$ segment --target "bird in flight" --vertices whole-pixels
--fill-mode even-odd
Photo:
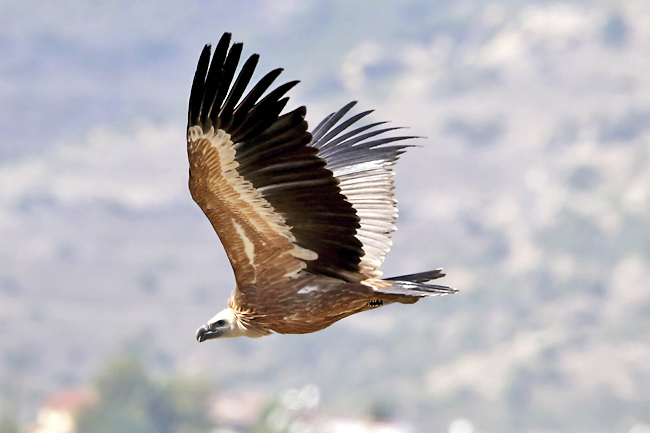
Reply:
[[[393,197],[393,165],[408,146],[400,142],[415,137],[382,135],[395,128],[378,128],[383,122],[359,125],[359,121],[372,111],[366,111],[344,119],[355,101],[327,117],[309,133],[305,107],[281,114],[289,98],[284,96],[298,81],[288,82],[266,93],[283,69],[276,69],[266,74],[245,95],[259,58],[256,53],[246,60],[235,78],[242,51],[242,43],[231,44],[231,34],[225,33],[216,46],[211,59],[211,45],[205,45],[199,59],[190,94],[187,136],[190,193],[211,223],[222,242],[235,274],[236,286],[225,309],[218,313],[196,332],[198,342],[221,337],[261,337],[272,333],[299,334],[319,331],[348,316],[395,302],[411,304],[423,297],[454,293],[456,289],[428,282],[444,276],[441,269],[386,279],[378,269],[390,248],[397,215],[396,202]]]

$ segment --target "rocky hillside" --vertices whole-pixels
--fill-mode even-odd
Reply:
[[[210,377],[221,390],[252,390],[270,396],[311,383],[321,387],[323,410],[342,415],[365,413],[377,401],[395,407],[395,416],[417,426],[421,432],[444,431],[455,418],[468,418],[480,432],[624,432],[650,421],[650,162],[650,8],[643,0],[608,2],[357,1],[199,2],[193,5],[167,0],[158,2],[62,2],[44,7],[30,1],[0,4],[0,42],[6,50],[0,65],[2,103],[0,129],[0,415],[17,410],[22,421],[31,419],[42,396],[62,386],[86,383],[107,358],[129,346],[148,352],[151,371],[178,371]],[[397,196],[400,203],[399,229],[384,268],[387,275],[445,267],[448,282],[462,291],[454,296],[376,310],[343,321],[318,334],[195,344],[194,330],[223,307],[235,280],[216,236],[187,191],[184,134],[186,101],[195,62],[203,43],[216,40],[226,29],[245,42],[246,53],[260,52],[262,70],[284,66],[286,79],[301,78],[290,103],[308,106],[311,125],[349,100],[358,99],[360,110],[376,108],[372,121],[390,120],[423,138],[404,156],[397,169]]]

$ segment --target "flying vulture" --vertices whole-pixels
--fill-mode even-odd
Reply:
[[[413,137],[382,135],[395,128],[376,128],[384,122],[359,125],[359,121],[372,111],[366,111],[342,120],[355,103],[350,103],[321,122],[312,132],[308,132],[305,106],[281,115],[288,99],[284,94],[298,83],[288,82],[266,93],[283,69],[270,71],[245,94],[259,58],[257,54],[249,56],[236,76],[242,50],[242,43],[230,44],[231,34],[225,33],[217,45],[211,58],[211,47],[207,44],[200,55],[190,94],[187,136],[190,193],[211,223],[222,242],[235,274],[236,286],[225,309],[217,314],[196,332],[198,342],[221,337],[259,337],[273,333],[298,334],[319,331],[350,315],[396,302],[411,304],[423,297],[453,293],[456,289],[427,282],[444,276],[441,269],[382,280],[378,269],[390,248],[397,215],[396,202],[393,197],[393,165],[409,145],[394,144]]]

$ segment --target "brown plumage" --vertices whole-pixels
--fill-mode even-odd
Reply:
[[[276,69],[267,74],[244,96],[260,56],[250,56],[234,80],[242,49],[241,43],[230,46],[230,34],[225,33],[216,47],[212,59],[210,45],[205,47],[200,57],[190,95],[187,139],[190,170],[189,187],[193,198],[207,216],[221,240],[235,273],[236,285],[227,307],[197,331],[197,340],[242,336],[257,337],[273,333],[306,333],[318,331],[349,315],[394,302],[413,303],[424,296],[454,293],[455,289],[426,282],[444,276],[440,270],[382,280],[378,268],[389,249],[397,213],[393,197],[392,166],[408,145],[392,144],[412,137],[401,136],[372,139],[378,135],[396,128],[376,129],[379,123],[365,125],[348,132],[349,127],[371,112],[361,113],[341,122],[355,102],[329,116],[312,133],[308,132],[305,107],[280,115],[288,99],[283,95],[298,82],[285,83],[264,95],[282,70]]]

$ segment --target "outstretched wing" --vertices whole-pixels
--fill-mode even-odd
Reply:
[[[317,156],[318,150],[310,146],[311,137],[304,119],[306,109],[302,107],[286,114],[279,115],[289,99],[282,96],[298,82],[287,83],[276,88],[260,99],[280,73],[281,69],[273,70],[265,76],[244,96],[260,56],[254,55],[247,59],[231,87],[242,51],[242,44],[230,45],[230,34],[226,33],[220,40],[210,61],[211,47],[206,45],[200,57],[190,96],[187,139],[190,168],[189,186],[192,196],[207,216],[222,241],[235,273],[238,288],[234,300],[239,304],[255,305],[259,295],[268,298],[272,290],[278,290],[302,269],[350,281],[359,281],[365,278],[360,272],[359,264],[363,255],[362,244],[355,236],[360,221],[354,209],[341,193],[337,181],[323,159]]]
[[[386,144],[418,137],[400,136],[372,139],[378,135],[401,128],[375,128],[385,122],[373,123],[358,127],[349,132],[344,131],[373,111],[371,110],[360,113],[340,123],[342,119],[356,103],[356,101],[348,104],[337,112],[331,114],[314,129],[311,145],[319,149],[318,156],[327,160],[327,166],[339,180],[341,191],[352,205],[360,218],[360,226],[355,237],[362,242],[364,254],[360,261],[361,272],[369,278],[379,278],[382,274],[378,269],[392,245],[391,235],[396,229],[395,223],[397,216],[396,201],[393,197],[393,166],[401,154],[410,146],[401,144],[386,146]]]

